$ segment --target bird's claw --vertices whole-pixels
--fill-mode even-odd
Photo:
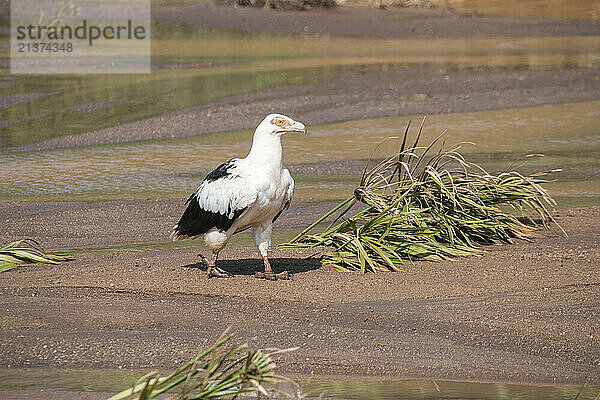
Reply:
[[[290,275],[287,270],[277,274],[271,271],[266,271],[264,272],[259,272],[255,273],[254,277],[256,278],[270,280],[274,281],[279,280],[289,280],[291,279]]]
[[[231,278],[235,277],[231,274],[217,267],[212,267],[207,270],[207,274],[209,279],[212,277],[223,278]]]

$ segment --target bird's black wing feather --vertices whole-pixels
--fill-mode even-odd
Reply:
[[[235,166],[235,161],[238,159],[231,159],[221,164],[214,170],[207,174],[203,181],[207,181],[211,182],[216,180],[222,178],[226,177],[230,175],[229,169]]]
[[[192,237],[203,234],[214,228],[225,231],[229,229],[235,221],[248,207],[241,207],[238,209],[231,209],[231,205],[225,214],[204,209],[198,200],[198,191],[196,191],[186,201],[187,207],[178,223],[174,228],[172,235],[173,240],[189,237]],[[220,165],[203,179],[203,184],[208,184],[223,179],[236,178],[229,170],[235,167],[237,159],[232,159]]]
[[[177,225],[176,229],[180,235],[185,235],[191,237],[205,233],[214,227],[220,230],[228,230],[236,219],[244,212],[246,208],[234,211],[232,218],[229,218],[225,215],[209,211],[202,209],[196,197],[196,193],[193,193],[187,201],[187,207]]]

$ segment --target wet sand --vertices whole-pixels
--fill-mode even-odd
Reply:
[[[34,265],[4,274],[0,296],[3,300],[3,311],[0,315],[0,367],[89,368],[133,369],[170,368],[191,357],[232,324],[240,340],[253,346],[300,347],[298,351],[280,360],[281,371],[298,374],[346,374],[549,383],[600,383],[600,332],[598,328],[600,285],[597,278],[600,261],[600,207],[559,211],[556,216],[569,235],[567,239],[556,229],[540,232],[535,241],[486,247],[483,256],[436,263],[418,263],[399,273],[349,274],[322,267],[313,250],[273,250],[272,261],[275,269],[292,271],[293,281],[266,282],[250,276],[262,267],[253,247],[228,247],[222,254],[221,266],[237,276],[232,279],[208,279],[195,250],[139,252],[108,252],[77,254],[76,260],[57,266]],[[164,239],[181,206],[179,202],[164,200],[91,203],[0,203],[3,237],[32,236],[51,247],[73,248],[122,242],[139,243]],[[292,208],[286,224],[306,223],[329,205],[299,204]]]

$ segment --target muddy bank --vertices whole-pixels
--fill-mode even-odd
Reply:
[[[307,85],[280,87],[255,93],[237,96],[212,103],[79,135],[63,136],[21,147],[19,150],[29,150],[83,146],[88,145],[190,136],[207,133],[241,129],[254,129],[257,123],[257,116],[265,115],[275,111],[292,116],[308,125],[366,118],[416,114],[428,115],[435,114],[495,110],[596,100],[600,99],[600,76],[598,68],[530,71],[526,70],[463,70],[430,65],[426,66],[394,66],[392,71],[370,71],[366,68],[365,73]]]
[[[530,17],[498,17],[475,15],[463,15],[447,9],[420,9],[390,8],[386,10],[348,6],[331,10],[287,11],[276,11],[260,9],[199,6],[180,6],[160,5],[152,8],[153,19],[183,23],[203,29],[221,29],[252,32],[289,33],[295,34],[358,37],[428,39],[445,38],[472,38],[544,36],[584,36],[600,34],[600,24],[594,21],[578,20],[560,20]]]
[[[248,342],[253,346],[301,347],[280,362],[283,371],[291,373],[345,374],[555,383],[600,383],[600,335],[597,324],[600,307],[600,283],[596,277],[600,258],[600,208],[559,211],[557,218],[570,235],[565,239],[556,229],[541,233],[534,242],[487,247],[484,256],[444,262],[414,264],[401,273],[343,274],[322,266],[310,251],[274,250],[271,260],[276,270],[289,270],[295,275],[292,281],[264,282],[250,276],[262,267],[253,247],[228,247],[222,254],[221,266],[237,276],[228,280],[208,279],[194,249],[175,251],[87,253],[78,255],[76,260],[59,266],[33,266],[2,274],[0,327],[0,367],[119,368],[130,369],[169,368],[193,356],[228,326],[233,324],[241,342]],[[113,218],[99,224],[91,223],[82,238],[113,242],[122,239],[114,233],[128,221],[127,229],[134,229],[135,214],[108,203]],[[60,203],[47,203],[48,216],[39,215],[46,223],[29,225],[27,233],[50,241],[61,234],[52,230],[66,222]],[[138,230],[142,240],[152,240],[158,221],[170,219],[170,211],[161,216],[158,210],[149,211],[147,231]],[[18,232],[20,223],[4,202],[1,213],[9,231]],[[85,246],[83,239],[71,240],[65,231],[64,243]]]

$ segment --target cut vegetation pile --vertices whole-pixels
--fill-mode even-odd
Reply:
[[[370,170],[365,167],[359,186],[355,189],[353,195],[324,215],[284,246],[299,248],[327,246],[332,250],[323,256],[323,263],[332,265],[340,270],[380,271],[384,270],[401,271],[402,265],[418,260],[440,260],[480,253],[480,244],[509,243],[515,238],[529,240],[533,235],[537,223],[524,215],[537,214],[542,226],[547,227],[552,218],[546,207],[556,204],[542,185],[547,182],[543,177],[548,171],[526,176],[510,169],[497,175],[491,174],[476,164],[467,161],[459,152],[460,146],[433,151],[443,134],[425,148],[418,145],[423,127],[422,123],[413,146],[407,147],[408,125],[404,133],[398,153],[382,161]],[[311,233],[319,224],[336,212],[340,212],[335,221],[320,234]],[[355,207],[359,202],[363,207]]]

